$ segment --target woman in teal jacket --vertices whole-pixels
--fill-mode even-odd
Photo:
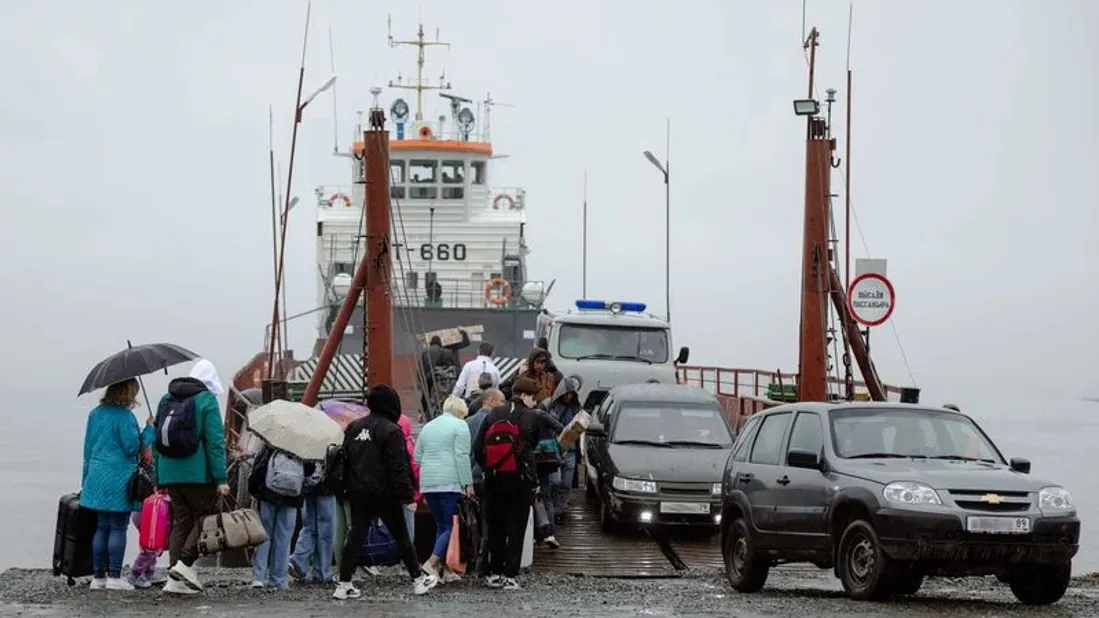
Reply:
[[[94,573],[91,588],[96,589],[133,590],[132,585],[120,578],[126,547],[126,536],[130,515],[138,506],[130,499],[129,483],[137,468],[137,457],[144,445],[150,444],[153,438],[153,417],[148,416],[143,432],[132,412],[137,405],[137,397],[140,391],[138,380],[131,379],[109,386],[97,407],[90,412],[85,436],[82,479],[81,506],[97,512],[97,526],[92,545]]]
[[[436,540],[432,555],[423,568],[440,582],[447,583],[460,579],[458,575],[445,570],[446,554],[450,539],[453,517],[462,494],[472,497],[471,434],[464,420],[468,411],[467,403],[459,397],[452,395],[445,400],[443,407],[444,412],[423,427],[417,440],[414,457],[420,465],[420,484],[421,492],[430,509],[436,525]]]

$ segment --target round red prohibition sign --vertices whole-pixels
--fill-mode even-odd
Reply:
[[[847,296],[847,306],[853,318],[862,325],[869,327],[881,325],[889,319],[895,308],[895,291],[893,285],[885,276],[875,273],[867,273],[858,277],[851,282]]]

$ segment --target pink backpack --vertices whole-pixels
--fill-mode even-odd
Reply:
[[[164,551],[169,548],[169,537],[171,525],[171,501],[166,493],[157,492],[145,499],[142,506],[139,535],[139,541],[141,548],[145,550]]]

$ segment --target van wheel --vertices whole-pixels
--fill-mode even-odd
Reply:
[[[768,576],[770,565],[769,561],[757,558],[747,524],[743,518],[738,518],[731,523],[723,536],[722,552],[726,575],[727,579],[732,587],[739,592],[751,593],[760,591],[764,586]]]
[[[1062,598],[1070,584],[1071,576],[1071,567],[1069,563],[1052,565],[1034,565],[1020,568],[1011,574],[1009,581],[1009,585],[1013,593],[1022,604],[1029,605],[1047,605],[1055,603]]]
[[[837,569],[842,585],[850,597],[856,600],[875,600],[883,598],[893,592],[889,576],[887,559],[881,550],[879,538],[869,522],[862,520],[855,520],[849,524],[841,537],[837,558]]]

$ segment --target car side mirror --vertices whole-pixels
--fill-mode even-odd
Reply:
[[[811,451],[800,449],[791,449],[787,455],[787,465],[791,467],[818,470],[820,469],[820,459],[819,454]]]
[[[678,355],[675,361],[676,364],[684,364],[688,362],[690,350],[688,346],[684,346],[679,349]]]
[[[1028,459],[1022,458],[1010,458],[1009,465],[1011,470],[1017,472],[1024,474],[1029,474],[1031,470],[1031,463]]]
[[[593,422],[588,427],[584,433],[590,437],[597,438],[606,438],[607,436],[606,431],[603,425]]]

